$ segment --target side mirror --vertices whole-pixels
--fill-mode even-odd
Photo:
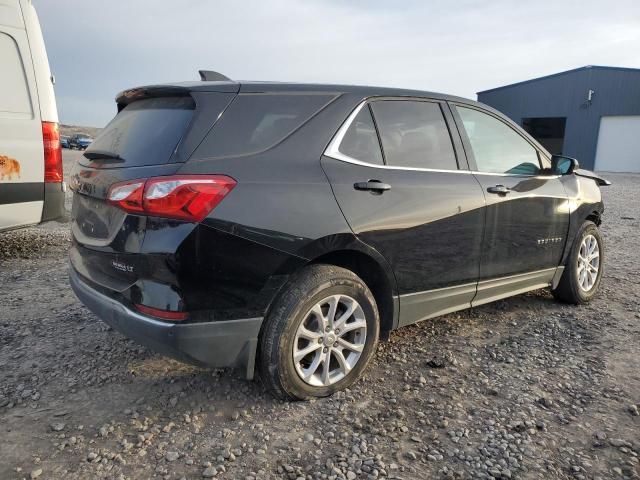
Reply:
[[[551,172],[556,175],[568,175],[572,173],[579,168],[579,163],[577,159],[570,157],[559,155],[553,155],[551,159]]]

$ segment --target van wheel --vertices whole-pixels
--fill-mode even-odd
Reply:
[[[602,278],[604,263],[604,255],[603,240],[597,226],[592,221],[587,221],[582,226],[576,236],[561,279],[557,287],[551,291],[555,298],[565,303],[582,304],[589,302],[597,293]]]
[[[266,320],[261,333],[258,358],[260,375],[265,386],[277,397],[283,399],[302,400],[314,397],[326,397],[353,384],[362,374],[369,363],[376,349],[379,333],[379,316],[375,300],[365,283],[351,271],[336,266],[319,264],[306,267],[290,281],[288,288],[277,299]]]

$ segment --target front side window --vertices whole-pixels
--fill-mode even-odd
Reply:
[[[514,130],[506,124],[492,116],[474,109],[457,106],[456,108],[461,118],[472,148],[478,171],[492,173],[502,173],[532,175],[538,175],[540,171],[540,165],[536,149]]]
[[[351,123],[344,136],[340,144],[339,148],[339,152],[354,159],[369,163],[383,165],[383,160],[379,142],[374,123],[368,106],[366,104],[359,112]]]
[[[440,105],[433,102],[402,100],[385,100],[372,102],[372,110],[379,130],[386,163],[390,165],[403,167],[457,170],[457,163],[450,135]]]

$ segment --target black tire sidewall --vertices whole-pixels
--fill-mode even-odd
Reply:
[[[368,365],[376,349],[379,332],[379,320],[377,307],[373,296],[367,287],[355,274],[337,267],[329,267],[334,274],[316,276],[309,282],[301,282],[306,288],[294,284],[289,292],[282,297],[283,304],[275,312],[275,318],[270,318],[264,335],[276,335],[270,352],[262,352],[265,356],[259,361],[268,363],[266,374],[274,376],[280,394],[292,399],[302,400],[317,397],[325,397],[350,386],[360,377]],[[325,387],[315,387],[304,382],[296,371],[293,359],[293,343],[298,327],[313,306],[324,298],[336,294],[348,295],[358,302],[363,310],[367,324],[367,336],[362,354],[354,368],[340,381]]]

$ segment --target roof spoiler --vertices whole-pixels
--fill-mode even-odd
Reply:
[[[224,75],[218,72],[209,70],[199,70],[199,73],[201,81],[232,81],[231,79]]]
[[[122,91],[116,97],[116,101],[119,112],[129,104],[135,101],[148,98],[167,97],[171,96],[178,97],[185,97],[190,96],[190,90],[186,87],[174,85],[151,85],[153,86],[138,87]]]

